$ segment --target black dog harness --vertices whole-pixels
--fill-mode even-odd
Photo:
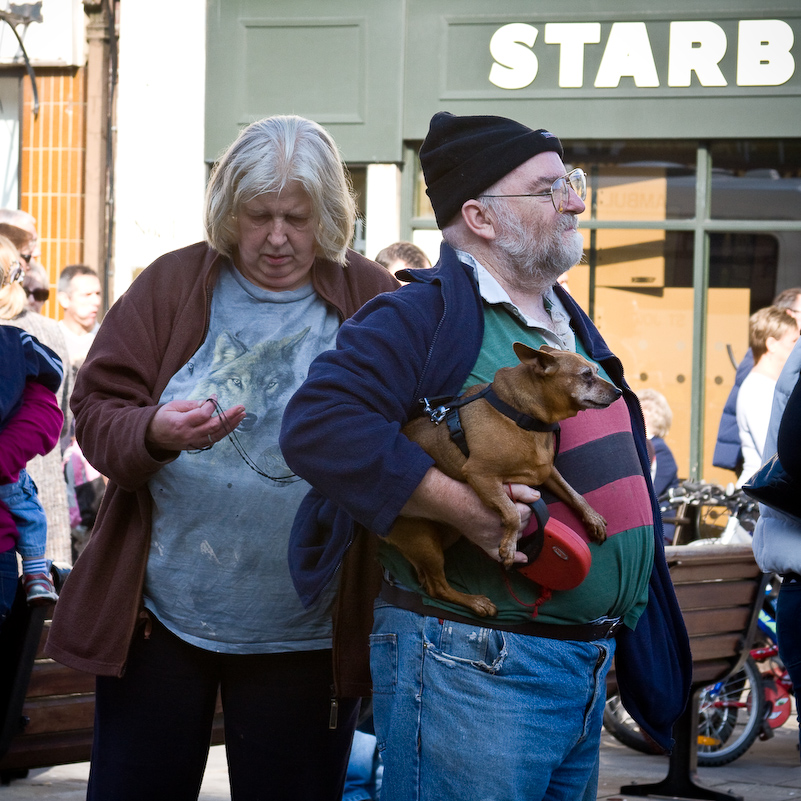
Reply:
[[[477,393],[469,396],[461,395],[454,399],[446,397],[423,398],[419,401],[432,422],[437,426],[444,421],[448,428],[452,441],[458,446],[465,457],[469,457],[469,449],[461,422],[459,409],[471,402],[483,398],[498,411],[513,421],[521,428],[528,431],[547,432],[554,432],[555,442],[555,456],[559,453],[560,429],[559,423],[548,423],[518,411],[499,398],[492,388],[492,384],[489,384]]]

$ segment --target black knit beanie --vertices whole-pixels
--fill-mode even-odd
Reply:
[[[495,116],[456,116],[448,112],[438,112],[431,120],[429,131],[421,147],[419,155],[428,191],[438,225],[441,229],[460,211],[464,202],[477,196],[518,166],[539,153],[553,151],[563,157],[563,149],[558,137],[543,129],[533,130],[513,120]]]

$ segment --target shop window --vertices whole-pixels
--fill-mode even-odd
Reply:
[[[587,205],[592,217],[599,220],[662,219],[688,219],[694,217],[696,152],[692,143],[654,142],[568,143],[565,147],[565,162],[570,167],[581,167],[587,172],[589,180]]]

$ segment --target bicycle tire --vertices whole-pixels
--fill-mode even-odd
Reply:
[[[698,765],[702,767],[716,767],[731,763],[744,754],[758,738],[766,712],[766,701],[761,674],[754,660],[749,656],[741,669],[724,682],[718,691],[712,684],[701,692],[699,707],[699,726]],[[708,738],[717,742],[713,743],[702,743],[702,738]]]
[[[625,709],[617,693],[607,698],[603,716],[603,727],[616,739],[624,745],[642,753],[649,754],[662,753],[653,742],[646,738],[638,725]]]
[[[698,767],[718,767],[734,761],[747,751],[758,737],[767,710],[761,675],[755,661],[749,655],[742,669],[720,685],[710,685],[701,691],[699,706],[698,735]],[[604,710],[603,725],[607,732],[624,745],[645,754],[661,753],[657,745],[645,736],[638,725],[625,710],[618,695],[614,694],[608,697]],[[714,741],[702,744],[701,738],[707,738]]]

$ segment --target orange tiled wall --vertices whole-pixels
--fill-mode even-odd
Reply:
[[[28,77],[23,78],[23,91],[21,173],[21,208],[36,217],[41,242],[42,262],[50,277],[51,287],[50,299],[42,309],[42,313],[55,319],[62,315],[55,297],[55,287],[59,272],[67,265],[81,262],[83,250],[83,218],[86,102],[85,69],[71,70],[37,70],[39,109],[37,118],[33,114],[33,94]]]

